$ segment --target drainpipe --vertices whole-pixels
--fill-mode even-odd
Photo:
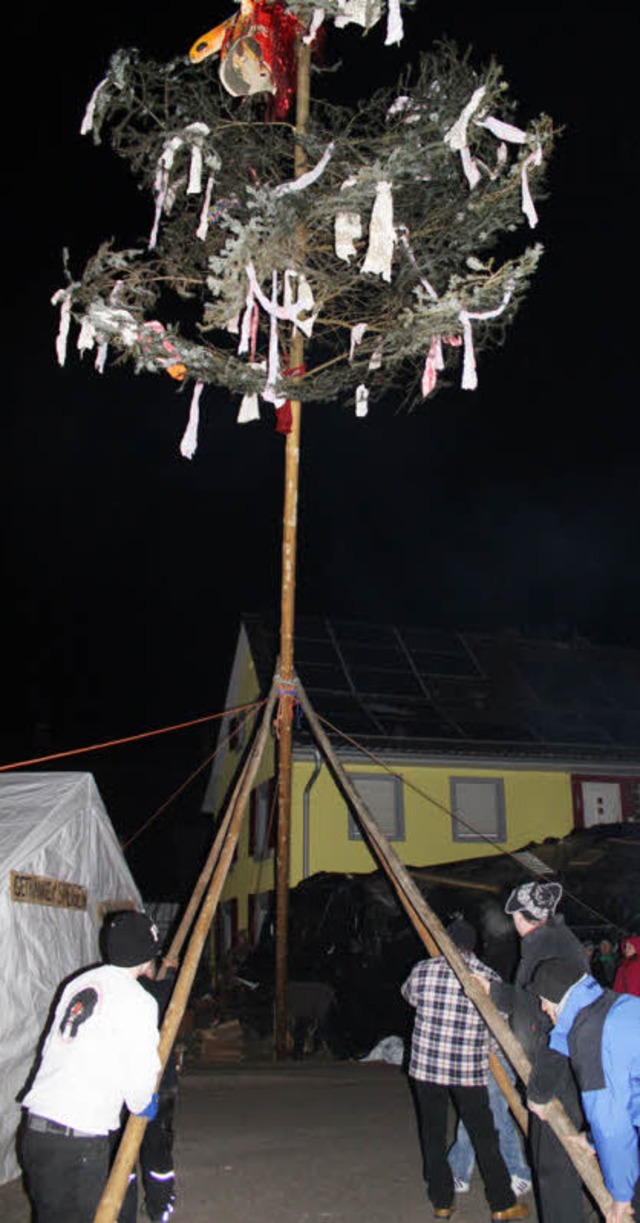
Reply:
[[[309,873],[309,834],[310,812],[310,793],[319,775],[322,765],[322,756],[320,751],[316,745],[313,750],[315,763],[314,771],[306,785],[303,794],[303,842],[302,865],[302,879],[308,878]]]

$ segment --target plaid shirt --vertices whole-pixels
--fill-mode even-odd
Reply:
[[[406,1001],[416,1009],[412,1041],[409,1075],[415,1079],[446,1085],[475,1086],[486,1085],[488,1081],[489,1031],[473,1003],[466,997],[456,976],[443,955],[416,964],[401,990]],[[499,979],[496,973],[478,960],[472,952],[460,952],[468,969],[492,980]]]

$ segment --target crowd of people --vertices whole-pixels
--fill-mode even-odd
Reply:
[[[458,916],[447,930],[479,988],[486,994],[509,1023],[532,1067],[526,1091],[529,1120],[526,1154],[490,1073],[491,1033],[443,954],[416,963],[401,991],[415,1012],[408,1074],[416,1108],[426,1190],[435,1218],[449,1219],[455,1210],[455,1193],[466,1193],[476,1159],[493,1220],[526,1218],[529,1212],[521,1198],[534,1188],[539,1223],[585,1223],[590,1213],[582,1182],[570,1153],[574,1141],[597,1156],[605,1185],[611,1196],[605,1223],[619,1223],[640,1217],[640,997],[640,955],[640,937],[622,939],[620,963],[609,968],[611,987],[595,976],[594,948],[583,945],[556,911],[563,892],[558,882],[530,882],[513,889],[505,905],[520,938],[520,957],[514,980],[507,984],[475,956],[475,930]],[[559,1101],[577,1132],[562,1142],[549,1122],[550,1101]],[[460,1120],[455,1143],[448,1149],[448,1106],[451,1099]],[[599,945],[599,972],[603,972],[612,944],[604,941]]]
[[[524,1198],[534,1190],[539,1223],[585,1223],[589,1216],[582,1181],[572,1159],[572,1142],[596,1155],[611,1200],[605,1223],[622,1223],[640,1216],[640,936],[622,938],[618,956],[611,941],[583,945],[557,911],[563,888],[556,882],[528,882],[513,889],[504,907],[520,937],[520,956],[513,982],[507,983],[476,955],[476,930],[459,914],[446,929],[473,980],[508,1021],[532,1067],[525,1094],[529,1115],[527,1143],[523,1142],[492,1069],[496,1057],[513,1083],[516,1077],[445,955],[435,955],[416,963],[402,987],[402,996],[415,1011],[408,1074],[416,1111],[426,1192],[436,1219],[451,1218],[458,1194],[467,1193],[476,1161],[493,1221],[523,1219],[530,1213]],[[102,1196],[127,1114],[146,1118],[146,1126],[137,1162],[147,1216],[158,1223],[167,1223],[174,1209],[173,1121],[178,1079],[172,1057],[160,1075],[159,1025],[171,994],[177,964],[165,962],[160,975],[158,932],[146,914],[129,910],[110,915],[103,930],[103,963],[76,975],[62,988],[33,1073],[22,1094],[21,1160],[36,1223],[91,1223]],[[549,1121],[551,1100],[559,1100],[577,1132],[561,1142]],[[120,1223],[134,1223],[138,1206],[138,1175],[134,1168],[119,1216]],[[311,1004],[307,998],[300,1008],[300,1033],[306,1031]],[[454,1142],[450,1142],[450,1103],[458,1116]]]

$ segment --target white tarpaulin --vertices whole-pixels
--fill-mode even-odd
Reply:
[[[0,1185],[21,1174],[15,1153],[15,1136],[21,1113],[15,1096],[20,1093],[32,1068],[40,1035],[46,1023],[54,994],[61,982],[75,971],[100,959],[98,935],[106,911],[127,907],[142,908],[142,901],[91,773],[56,773],[0,774],[0,1073]]]

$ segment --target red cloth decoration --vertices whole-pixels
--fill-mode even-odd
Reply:
[[[282,0],[258,0],[229,24],[220,51],[220,78],[223,85],[234,97],[264,92],[272,94],[267,103],[267,120],[282,120],[288,112],[296,87],[296,44],[305,27],[295,15],[286,11]]]

